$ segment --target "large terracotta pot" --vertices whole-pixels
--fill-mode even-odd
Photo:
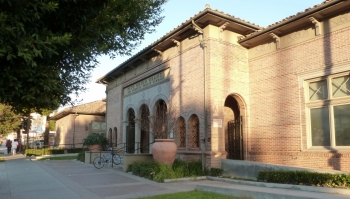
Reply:
[[[102,146],[100,145],[95,144],[97,145],[88,145],[88,148],[90,152],[97,152],[102,151]]]
[[[154,160],[160,163],[169,164],[169,165],[173,164],[174,161],[176,157],[177,151],[177,147],[175,143],[174,144],[174,139],[155,139],[155,143],[152,146],[152,152]]]

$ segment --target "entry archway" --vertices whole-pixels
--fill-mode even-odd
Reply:
[[[244,146],[243,125],[243,121],[242,116],[244,112],[244,103],[241,97],[237,95],[230,95],[225,99],[224,110],[224,119],[225,125],[225,150],[228,154],[227,155],[227,159],[244,160]]]

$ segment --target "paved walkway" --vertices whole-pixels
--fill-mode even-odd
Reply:
[[[295,190],[277,189],[244,185],[236,185],[223,182],[206,180],[165,183],[158,183],[142,178],[123,172],[121,168],[115,168],[105,167],[101,169],[96,169],[92,164],[86,164],[73,160],[47,161],[32,161],[21,154],[18,154],[13,156],[4,154],[0,156],[5,158],[6,162],[0,162],[0,198],[3,199],[103,199],[114,199],[137,198],[148,196],[179,192],[190,191],[196,189],[210,191],[217,191],[223,193],[245,193],[250,191],[259,190],[258,197],[263,195],[260,193],[266,192],[267,196],[263,198],[280,198],[286,193],[289,196],[281,198],[350,198],[350,196],[323,193],[309,192]],[[250,198],[259,198],[251,194]],[[276,197],[271,197],[270,193],[275,194]]]
[[[90,164],[85,164],[74,160],[60,161],[32,161],[26,158],[22,155],[17,155],[13,156],[5,156],[7,161],[4,163],[0,163],[0,198],[5,199],[74,199],[99,199],[103,198],[108,199],[136,198],[169,193],[194,190],[196,186],[196,182],[176,183],[158,183],[132,175],[123,172],[121,168],[108,168],[96,169]]]

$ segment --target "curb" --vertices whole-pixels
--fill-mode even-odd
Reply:
[[[200,176],[196,177],[190,177],[184,178],[168,179],[164,179],[164,183],[179,182],[187,181],[191,181],[206,180],[207,178],[207,176]]]
[[[346,195],[350,195],[350,190],[348,189],[337,188],[319,187],[300,185],[282,184],[274,183],[258,182],[252,181],[246,181],[236,180],[224,178],[215,177],[207,176],[207,179],[210,180],[223,182],[233,184],[247,185],[251,186],[264,187],[271,188],[288,189],[302,191],[314,192],[323,193],[337,194]]]
[[[76,156],[79,154],[77,153],[72,153],[68,154],[63,154],[51,155],[35,156],[29,156],[25,157],[28,158],[33,161],[34,161],[45,158],[52,157],[59,157],[72,156]]]

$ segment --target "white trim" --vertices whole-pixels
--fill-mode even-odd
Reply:
[[[328,66],[323,66],[323,69],[319,68],[311,70],[305,71],[306,72],[296,73],[296,74],[298,77],[299,86],[300,88],[304,88],[305,85],[304,84],[305,80],[317,78],[330,75],[335,75],[336,73],[349,72],[350,72],[350,62],[343,62],[345,63],[338,64],[335,66],[332,65]]]
[[[350,150],[350,146],[336,146],[336,141],[334,117],[334,106],[350,104],[350,96],[346,96],[333,98],[332,83],[332,79],[337,78],[335,77],[349,76],[350,65],[344,65],[343,67],[339,67],[331,71],[330,70],[326,73],[315,72],[311,74],[305,74],[299,77],[299,81],[303,80],[302,84],[304,89],[305,102],[306,124],[307,150],[315,150],[313,149],[322,150],[337,150],[341,149]],[[327,107],[329,116],[328,119],[329,123],[330,141],[330,146],[312,146],[312,138],[311,115],[310,110],[316,108],[320,108],[323,107]],[[327,80],[327,90],[328,94],[327,99],[318,100],[314,100],[310,101],[309,88],[309,83],[322,80],[323,79]],[[328,72],[334,72],[325,76]],[[314,76],[318,74],[322,74],[322,76]]]

